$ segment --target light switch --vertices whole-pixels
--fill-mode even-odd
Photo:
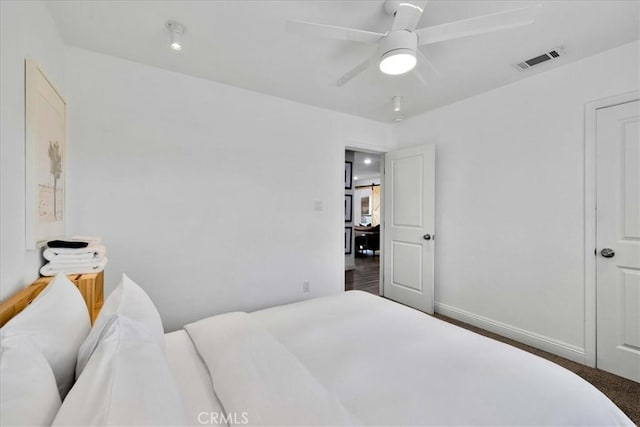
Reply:
[[[313,209],[315,212],[319,212],[323,211],[323,201],[321,200],[314,200],[313,203]]]

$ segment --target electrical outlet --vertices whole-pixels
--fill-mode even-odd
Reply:
[[[303,293],[307,293],[310,292],[310,282],[308,281],[303,281],[302,287]]]

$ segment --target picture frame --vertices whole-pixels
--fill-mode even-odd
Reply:
[[[25,243],[26,249],[35,249],[44,245],[48,241],[65,235],[67,173],[67,102],[63,94],[52,82],[41,67],[28,58],[25,62],[25,184]]]
[[[371,199],[370,196],[363,196],[365,197],[361,197],[360,201],[361,207],[361,214],[364,215],[371,215],[370,208],[371,203]]]
[[[345,178],[344,176],[345,182],[345,189],[352,189],[352,162],[350,161],[345,161]]]
[[[345,249],[345,255],[351,254],[352,252],[352,232],[353,228],[351,227],[345,227],[345,234],[344,239],[345,239],[344,243]]]
[[[352,222],[353,218],[352,217],[353,208],[352,201],[352,195],[348,194],[346,195],[345,196],[345,222]]]

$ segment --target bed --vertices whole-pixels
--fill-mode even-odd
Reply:
[[[104,401],[104,389],[95,391],[96,380],[89,374],[102,375],[105,364],[92,370],[93,354],[63,404],[53,424],[130,424],[213,425],[540,425],[634,425],[623,412],[593,386],[569,371],[544,359],[444,322],[391,301],[358,291],[348,292],[249,313],[227,313],[188,324],[184,329],[163,335],[162,357],[148,357],[150,343],[142,353],[146,362],[135,367],[144,370],[156,360],[167,365],[165,374],[153,374],[145,384],[127,385],[128,400],[141,398],[135,417],[129,419],[131,406],[110,420],[91,418],[92,412],[78,416],[80,405],[86,406],[94,393]],[[157,412],[148,396],[150,387],[160,394],[168,383],[176,389],[162,397],[161,402],[175,402],[181,409],[148,419],[138,413],[141,406]],[[135,326],[144,323],[144,316],[135,315]],[[136,394],[129,389],[135,386],[149,388]],[[167,376],[161,387],[154,383]],[[108,299],[103,310],[111,310]],[[101,313],[94,328],[99,327]]]

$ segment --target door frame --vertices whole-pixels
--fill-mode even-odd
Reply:
[[[381,241],[379,252],[379,288],[378,295],[384,296],[383,289],[384,266],[383,262],[384,252],[382,243],[384,238],[384,196],[385,198],[383,181],[384,179],[384,163],[385,155],[390,149],[386,150],[378,147],[373,147],[364,145],[360,146],[356,145],[345,145],[343,151],[343,163],[345,159],[345,154],[346,150],[375,154],[380,156],[380,230],[380,243]]]
[[[584,321],[584,363],[591,367],[596,367],[596,357],[597,321],[596,317],[597,303],[596,299],[597,283],[597,261],[595,251],[597,247],[597,238],[596,234],[597,228],[596,206],[597,196],[596,191],[597,185],[596,164],[596,142],[597,136],[596,132],[597,110],[630,102],[640,99],[640,90],[633,91],[598,99],[585,104],[584,153],[584,267],[584,310],[585,314]]]

